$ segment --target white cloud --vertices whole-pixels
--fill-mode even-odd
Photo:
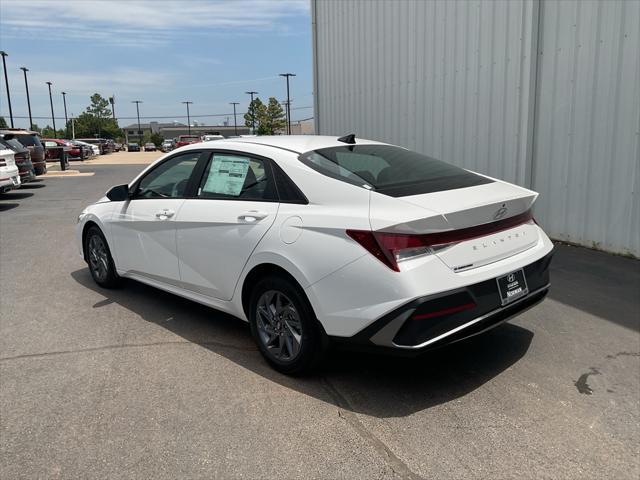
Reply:
[[[127,46],[152,46],[167,42],[170,34],[182,31],[196,35],[204,30],[222,30],[228,35],[260,31],[270,31],[287,32],[286,20],[290,17],[308,13],[310,0],[237,0],[233,1],[215,0],[170,1],[128,0],[78,0],[72,1],[32,0],[28,2],[30,12],[39,12],[39,15],[25,15],[25,0],[1,0],[0,5],[0,23],[3,37],[23,37],[27,35],[42,35],[45,31],[48,38],[65,38],[79,40],[91,40],[98,43]]]

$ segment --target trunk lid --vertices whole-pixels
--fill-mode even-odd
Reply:
[[[539,240],[538,227],[531,221],[507,228],[501,228],[499,222],[524,213],[530,210],[538,194],[530,190],[500,181],[476,186],[417,195],[391,198],[373,191],[371,195],[370,216],[372,230],[378,231],[407,234],[427,234],[466,229],[483,225],[488,226],[487,232],[476,235],[472,238],[455,243],[434,248],[435,253],[448,267],[457,272],[471,269],[509,257],[534,246]]]

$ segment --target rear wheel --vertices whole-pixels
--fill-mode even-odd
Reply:
[[[120,284],[121,280],[116,271],[112,256],[105,238],[101,231],[98,227],[90,227],[85,238],[85,248],[89,269],[93,279],[99,285],[106,288],[112,288],[116,287]]]
[[[323,333],[306,298],[297,285],[285,278],[278,276],[270,276],[259,281],[254,288],[251,296],[249,316],[252,334],[263,356],[278,371],[288,374],[300,374],[308,371],[318,364],[324,353]]]

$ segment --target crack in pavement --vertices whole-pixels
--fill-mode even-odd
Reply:
[[[19,355],[0,358],[0,362],[29,358],[39,358],[58,355],[104,351],[131,348],[135,348],[170,345],[194,345],[206,347],[219,347],[242,351],[257,351],[256,347],[247,347],[222,343],[223,342],[200,342],[178,341],[166,341],[162,342],[158,342],[142,344],[120,344],[86,348],[82,349],[57,351]]]
[[[349,402],[326,378],[322,378],[320,383],[339,408],[338,413],[339,417],[344,419],[363,439],[370,443],[373,447],[385,460],[393,472],[403,479],[418,480],[423,478],[412,471],[407,464],[394,454],[388,446],[371,432],[358,418]]]

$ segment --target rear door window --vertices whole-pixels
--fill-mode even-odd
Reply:
[[[277,200],[277,195],[271,174],[263,160],[235,154],[219,153],[214,153],[207,166],[198,191],[198,198],[234,199],[241,200]]]

